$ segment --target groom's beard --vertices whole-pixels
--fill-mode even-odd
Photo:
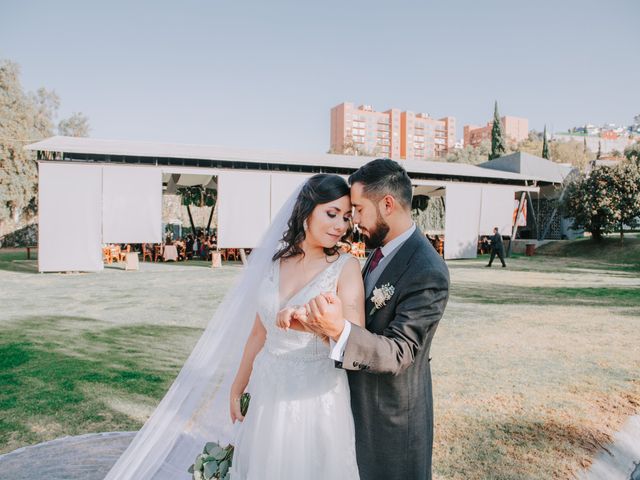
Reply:
[[[371,230],[367,229],[368,235],[363,234],[366,247],[370,249],[374,249],[383,246],[383,242],[387,235],[390,229],[388,225],[383,219],[378,211],[378,214],[375,227]]]

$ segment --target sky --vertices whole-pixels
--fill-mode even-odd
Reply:
[[[640,111],[640,0],[537,0],[380,1],[376,0],[148,1],[59,1],[0,0],[0,57],[20,64],[23,88],[30,91],[43,87],[56,91],[61,98],[60,119],[78,111],[89,117],[92,137],[200,144],[319,153],[329,150],[330,108],[345,101],[370,105],[380,111],[395,108],[427,113],[436,118],[452,115],[457,119],[457,138],[462,138],[464,124],[484,125],[492,116],[495,99],[502,114],[528,118],[531,129],[559,132],[578,125],[612,123],[628,125]]]

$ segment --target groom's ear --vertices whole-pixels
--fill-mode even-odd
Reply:
[[[379,202],[379,206],[381,211],[387,215],[389,215],[397,208],[398,204],[395,198],[391,195],[385,195]]]

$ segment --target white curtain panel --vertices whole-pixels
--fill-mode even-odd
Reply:
[[[264,232],[270,224],[271,216],[270,202],[271,198],[271,178],[269,172],[252,173],[246,172],[221,172],[218,178],[218,247],[223,248],[255,248]]]
[[[277,214],[285,202],[296,189],[310,177],[310,175],[275,173],[271,175],[271,214],[270,218],[273,219]]]
[[[501,235],[511,235],[514,206],[514,191],[513,187],[496,186],[483,186],[482,189],[479,235],[489,235],[493,234],[493,228],[498,227]]]
[[[103,269],[101,245],[101,232],[102,170],[101,166],[39,162],[39,221],[38,264],[40,272],[75,271],[99,271]]]
[[[155,167],[113,166],[103,166],[103,173],[102,201],[103,209],[103,243],[158,243],[162,241],[162,173],[160,169]]]
[[[445,259],[477,258],[477,251],[478,228],[480,220],[482,189],[480,185],[458,184],[453,183],[446,186],[445,207],[445,230],[444,249]]]

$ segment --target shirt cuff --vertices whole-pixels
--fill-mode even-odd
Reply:
[[[329,357],[335,361],[342,362],[344,357],[344,353],[346,345],[350,332],[351,328],[351,324],[349,321],[345,320],[344,328],[337,342],[330,339],[330,343],[331,351]]]

